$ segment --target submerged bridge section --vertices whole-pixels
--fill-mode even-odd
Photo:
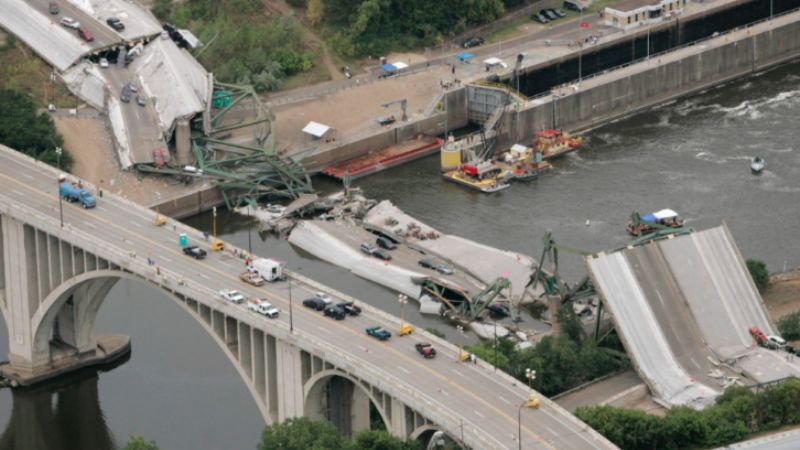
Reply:
[[[399,329],[400,320],[360,302],[363,314],[337,322],[299,304],[316,291],[325,291],[336,300],[356,300],[294,273],[289,280],[256,289],[237,279],[245,264],[230,251],[211,252],[199,231],[169,220],[163,227],[154,224],[155,212],[106,192],[91,210],[64,202],[60,220],[56,170],[0,145],[0,308],[9,332],[10,366],[4,373],[46,375],[65,357],[90,357],[100,351],[94,331],[94,321],[109,289],[120,277],[139,281],[162,291],[199,322],[229,358],[250,391],[267,424],[298,416],[330,420],[343,432],[349,434],[370,427],[370,404],[393,434],[406,438],[425,438],[440,429],[469,449],[561,449],[614,448],[613,444],[545,397],[539,410],[522,407],[529,393],[527,386],[484,363],[468,364],[455,362],[458,348],[421,330],[382,343],[364,333],[366,327],[379,325],[393,331]],[[269,319],[219,297],[218,290],[236,288],[249,298],[266,297],[281,311],[278,319]],[[208,249],[209,257],[201,261],[183,255],[178,243],[179,233],[187,233],[190,243]],[[434,360],[423,359],[414,349],[415,342],[432,341],[439,353]]]
[[[743,260],[727,227],[723,225],[712,229],[654,242],[588,259],[587,267],[607,306],[613,314],[617,328],[641,376],[648,384],[656,397],[668,405],[688,405],[700,408],[710,403],[735,378],[747,384],[768,382],[791,376],[800,377],[800,366],[786,361],[783,354],[756,346],[749,333],[750,326],[758,326],[766,335],[777,334]]]

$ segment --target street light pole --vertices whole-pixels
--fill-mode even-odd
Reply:
[[[57,193],[59,200],[59,207],[60,225],[63,229],[63,201],[62,196],[60,192],[60,184],[64,181],[60,173],[57,186]],[[57,167],[60,172],[60,158],[63,152],[62,147],[56,147],[55,151],[57,155]]]
[[[248,252],[251,256],[252,254],[252,249],[251,234],[252,222],[252,218],[250,215],[250,204],[248,201],[247,205],[248,225]]]
[[[292,289],[292,277],[290,273],[287,277],[288,281],[289,304],[290,328],[290,333],[293,333],[293,312]]]

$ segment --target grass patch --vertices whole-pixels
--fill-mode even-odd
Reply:
[[[36,105],[42,108],[46,107],[48,103],[53,103],[59,107],[74,107],[76,103],[75,97],[58,81],[51,81],[50,76],[53,72],[52,68],[18,40],[14,45],[0,45],[0,89],[10,89],[30,94]]]
[[[308,85],[312,85],[318,83],[331,80],[331,76],[328,71],[326,66],[322,63],[321,57],[311,70],[303,72],[287,77],[280,90],[279,91],[292,89]]]
[[[519,29],[520,25],[530,22],[532,22],[526,15],[510,22],[501,28],[486,35],[485,40],[489,44],[504,40],[524,34],[525,32]]]

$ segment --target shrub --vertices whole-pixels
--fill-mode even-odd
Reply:
[[[795,311],[795,312],[782,316],[777,323],[778,328],[781,334],[785,339],[792,340],[796,340],[800,339],[800,311]]]
[[[748,259],[746,262],[747,267],[754,282],[759,292],[763,292],[769,285],[769,275],[766,264],[761,260]]]

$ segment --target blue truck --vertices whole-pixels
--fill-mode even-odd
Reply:
[[[62,182],[59,188],[60,196],[65,200],[71,202],[78,202],[85,208],[91,208],[96,206],[96,199],[90,192],[83,188],[68,182]]]

